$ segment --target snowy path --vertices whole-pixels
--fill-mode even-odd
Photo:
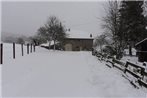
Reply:
[[[2,70],[2,91],[3,96],[8,97],[43,97],[136,97],[142,97],[146,98],[145,95],[147,92],[143,89],[138,90],[133,87],[128,81],[121,76],[121,72],[114,69],[111,69],[107,67],[104,63],[99,62],[96,58],[97,57],[92,56],[90,52],[71,52],[53,51],[49,51],[44,49],[38,48],[36,53],[34,53],[15,59],[17,60],[12,60],[7,63],[4,64]]]

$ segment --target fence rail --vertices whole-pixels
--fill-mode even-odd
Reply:
[[[0,46],[0,64],[3,64],[4,62],[4,58],[5,60],[4,55],[6,55],[4,52],[5,49],[4,48],[5,44],[1,43]],[[12,43],[12,56],[13,59],[17,58],[16,53],[19,51],[15,51],[19,49],[17,49],[19,47],[16,47],[16,45],[15,43]],[[33,48],[35,53],[35,45],[31,44],[32,45],[28,44],[27,45],[27,49],[26,54],[29,54],[29,52],[32,53],[33,52]],[[19,50],[22,51],[20,53],[21,56],[24,56],[24,46],[26,45],[22,44],[17,44],[18,45],[20,45],[20,49]],[[11,46],[9,47],[7,48],[11,48]],[[10,45],[11,45],[11,44],[10,43]],[[30,47],[29,48],[29,46],[30,46]]]
[[[132,82],[134,81],[130,79],[132,78],[128,76],[130,75],[134,77],[136,81],[134,82],[136,82],[141,86],[143,86],[147,88],[147,65],[144,66],[143,62],[142,65],[136,64],[132,62],[129,61],[123,62],[120,60],[114,58],[114,57],[107,55],[106,57],[106,54],[99,53],[98,51],[94,50],[92,52],[92,55],[96,56],[97,58],[98,56],[98,60],[105,61],[106,61],[106,65],[110,68],[113,68],[114,67],[122,71],[123,71],[123,72],[125,76],[125,78],[127,78],[130,82],[132,84],[136,87],[138,87],[136,83]]]

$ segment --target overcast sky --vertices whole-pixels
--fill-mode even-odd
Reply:
[[[66,28],[70,28],[72,30],[79,30],[89,32],[95,35],[97,35],[101,33],[102,32],[101,25],[101,21],[98,19],[104,16],[104,5],[105,1],[85,2],[50,2],[45,1],[41,2],[17,2],[19,1],[12,2],[8,1],[10,2],[2,2],[2,32],[7,32],[26,35],[32,35],[36,33],[38,28],[46,23],[48,17],[52,15],[57,16],[63,23],[66,27]]]

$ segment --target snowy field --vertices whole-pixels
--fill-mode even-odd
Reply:
[[[51,51],[38,47],[37,46],[36,52],[28,55],[26,55],[23,57],[20,55],[16,56],[15,60],[11,59],[11,58],[2,65],[2,93],[3,97],[58,97],[112,97],[110,98],[119,97],[128,97],[135,98],[133,97],[142,98],[147,98],[147,89],[144,88],[136,89],[129,83],[129,81],[122,77],[122,72],[116,69],[111,69],[106,66],[104,62],[101,62],[97,60],[97,58],[91,55],[91,52],[75,52],[55,51]],[[7,48],[8,50],[11,48]],[[10,47],[9,44],[8,47]]]
[[[8,43],[4,43],[3,46],[3,52],[4,50],[3,54],[4,58],[3,56],[4,60],[3,58],[4,65],[6,63],[9,63],[9,61],[13,60],[13,43],[9,44]],[[15,44],[15,52],[16,50],[15,55],[16,59],[22,56],[21,47],[21,45],[19,44]],[[24,49],[24,55],[27,55],[27,46],[25,45],[23,45]]]
[[[4,63],[8,63],[13,60],[14,60],[13,57],[13,44],[11,43],[12,44],[4,43],[3,46],[3,63],[6,64]],[[17,44],[15,45],[16,49],[16,58],[17,58],[21,57],[22,53],[21,55],[21,45],[19,44]],[[28,54],[27,53],[27,48],[24,44],[24,55]],[[0,67],[0,79],[2,79],[2,76],[1,78],[2,75],[1,76],[2,71],[2,64]],[[0,85],[0,98],[2,94],[2,88]],[[0,84],[3,84],[1,82],[0,80]]]

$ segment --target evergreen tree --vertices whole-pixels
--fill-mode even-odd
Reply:
[[[145,18],[143,14],[143,9],[142,7],[144,2],[142,1],[122,1],[120,8],[119,12],[120,10],[121,29],[120,29],[123,36],[124,37],[122,37],[127,44],[129,44],[129,54],[132,55],[131,49],[134,44],[135,46],[135,43],[145,38],[146,36],[147,38],[147,33],[145,27],[146,27]]]

